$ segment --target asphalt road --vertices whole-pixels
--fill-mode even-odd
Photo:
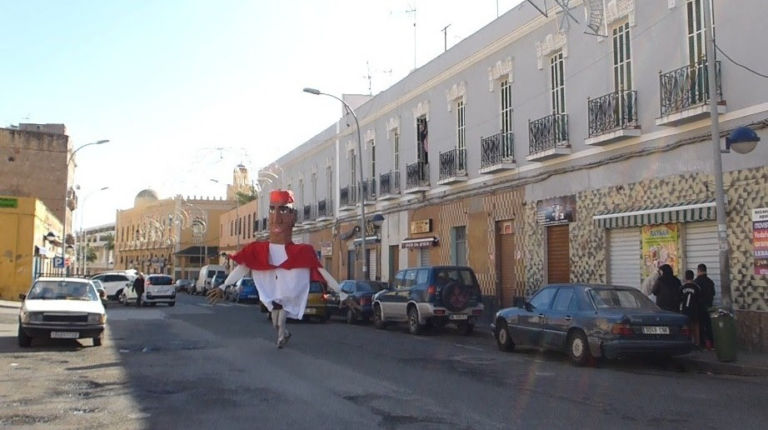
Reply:
[[[293,338],[283,350],[275,348],[275,332],[256,305],[225,303],[210,307],[203,298],[181,294],[176,307],[126,308],[116,304],[108,307],[108,330],[102,347],[91,347],[91,341],[35,341],[32,348],[22,349],[16,345],[16,310],[0,307],[0,427],[22,428],[195,429],[343,429],[380,428],[384,429],[637,428],[764,428],[768,413],[768,379],[704,375],[661,363],[630,361],[601,363],[597,368],[573,368],[564,355],[534,351],[501,353],[491,338],[480,333],[465,338],[449,328],[419,336],[408,335],[404,327],[391,327],[381,332],[370,325],[349,326],[340,321],[290,323]]]

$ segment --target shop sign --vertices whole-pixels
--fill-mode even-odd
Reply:
[[[401,248],[406,249],[429,248],[437,245],[439,241],[436,237],[424,237],[422,238],[407,238],[401,242]]]
[[[428,233],[432,232],[432,219],[425,219],[423,220],[412,221],[410,224],[410,234]]]
[[[17,208],[18,206],[18,199],[14,198],[0,198],[0,208]]]
[[[321,245],[321,255],[324,256],[332,256],[332,250],[333,250],[332,246],[332,242],[322,242]]]
[[[761,208],[757,209],[753,209],[752,217],[753,225],[753,240],[754,266],[754,271],[755,275],[768,275],[768,208]]]
[[[642,278],[644,279],[657,270],[659,265],[668,264],[672,267],[674,273],[679,274],[679,256],[680,251],[679,242],[679,224],[662,224],[660,225],[653,225],[643,226],[641,230],[643,271]]]
[[[553,225],[566,224],[575,221],[576,200],[574,195],[569,195],[542,201],[538,215],[539,223],[542,225]]]

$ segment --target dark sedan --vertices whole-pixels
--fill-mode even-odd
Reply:
[[[377,292],[388,288],[388,283],[377,281],[345,280],[340,285],[340,301],[338,311],[341,315],[344,315],[347,323],[351,324],[361,320],[368,321],[372,315],[372,297]]]
[[[670,356],[688,353],[693,349],[686,315],[661,310],[639,290],[629,287],[580,284],[560,284],[546,286],[535,293],[522,307],[504,308],[497,313],[491,326],[499,348],[505,351],[511,351],[517,346],[531,346],[567,352],[572,362],[578,365],[590,364],[596,356],[612,359],[630,355],[653,355]]]

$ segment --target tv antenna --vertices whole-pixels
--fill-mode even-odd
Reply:
[[[444,33],[444,52],[447,51],[447,29],[452,25],[450,24],[449,24],[444,27],[443,27],[441,31]]]
[[[372,81],[373,77],[370,65],[369,61],[367,60],[366,62],[367,74],[362,77],[365,79],[367,79],[368,83],[368,94],[372,96]],[[388,70],[384,70],[374,71],[380,73],[391,74],[393,70],[389,69]]]
[[[416,28],[416,9],[414,6],[413,8],[405,11],[405,13],[409,14],[413,13],[413,18],[414,40],[414,65],[413,69],[415,70],[417,67],[417,59]]]

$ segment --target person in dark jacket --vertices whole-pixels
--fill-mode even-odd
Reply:
[[[692,270],[686,270],[684,277],[684,283],[681,290],[682,296],[680,307],[680,312],[688,316],[691,336],[691,339],[694,344],[699,345],[700,339],[700,305],[701,295],[699,286],[694,281],[694,274]]]
[[[673,273],[672,267],[668,264],[664,264],[659,267],[659,278],[653,288],[652,292],[656,297],[656,304],[662,309],[674,312],[679,312],[681,300],[681,282]]]
[[[700,287],[700,320],[701,336],[700,343],[708,349],[712,349],[713,343],[713,336],[710,316],[708,310],[712,307],[715,294],[715,286],[713,281],[707,275],[707,269],[706,265],[702,263],[697,266],[697,276],[694,281]]]
[[[137,277],[133,283],[133,288],[137,295],[136,303],[138,307],[142,306],[142,296],[144,292],[145,286],[145,281],[144,277],[142,273],[138,273]]]

